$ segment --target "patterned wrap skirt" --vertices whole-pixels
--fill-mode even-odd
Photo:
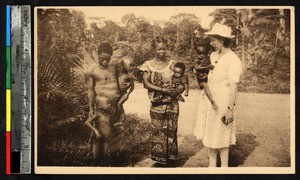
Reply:
[[[179,105],[177,101],[173,101],[168,103],[164,103],[152,102],[150,110],[151,126],[152,126],[151,137],[151,159],[164,164],[168,163],[169,160],[176,160],[178,157],[178,150],[177,135],[178,123],[179,109]]]

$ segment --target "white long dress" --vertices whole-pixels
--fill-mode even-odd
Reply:
[[[204,91],[200,94],[199,101],[197,119],[196,126],[194,131],[194,135],[199,139],[201,139],[204,146],[211,148],[221,148],[228,147],[236,142],[236,135],[235,137],[236,130],[235,124],[236,118],[232,123],[227,125],[223,124],[221,119],[224,115],[228,107],[229,103],[230,90],[229,83],[238,83],[242,72],[242,65],[240,60],[234,52],[230,51],[226,53],[226,54],[219,58],[218,56],[218,52],[213,52],[211,55],[211,63],[216,67],[209,73],[208,80],[208,85],[211,91],[213,99],[219,107],[218,111],[213,110],[211,103],[208,99]]]

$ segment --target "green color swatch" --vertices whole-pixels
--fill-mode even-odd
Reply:
[[[11,47],[6,47],[6,89],[11,89]]]

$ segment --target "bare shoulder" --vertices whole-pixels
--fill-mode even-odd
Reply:
[[[107,68],[107,70],[113,73],[115,73],[117,70],[117,65],[113,64],[110,64]]]
[[[170,60],[169,63],[169,68],[170,70],[174,70],[175,64],[178,62],[174,60]]]
[[[88,67],[86,71],[86,76],[89,77],[93,75],[94,73],[95,66],[93,65],[89,67]]]

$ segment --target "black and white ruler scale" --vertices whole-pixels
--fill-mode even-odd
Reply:
[[[11,139],[12,163],[12,173],[16,173],[27,174],[31,173],[31,137],[32,133],[31,126],[32,113],[31,108],[32,106],[31,97],[32,80],[31,73],[31,13],[30,6],[11,6],[11,66],[12,64],[11,75],[12,106]]]

